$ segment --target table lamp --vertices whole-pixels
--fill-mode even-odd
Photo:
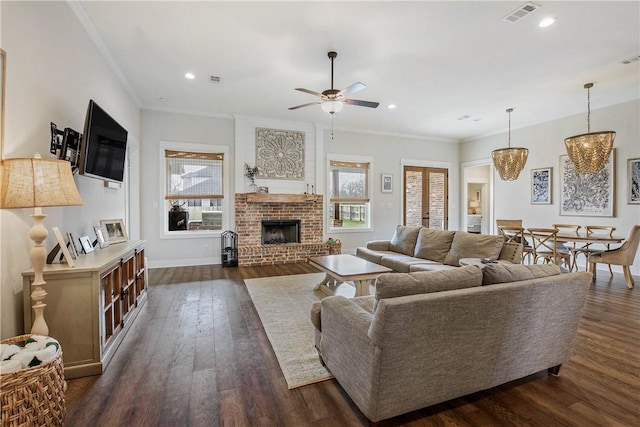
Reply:
[[[43,271],[46,260],[47,252],[43,244],[48,235],[47,230],[42,223],[46,215],[42,214],[42,207],[76,206],[83,204],[74,181],[73,176],[69,162],[63,160],[42,159],[38,153],[32,159],[26,158],[6,159],[2,160],[0,178],[0,209],[25,208],[36,208],[33,217],[34,224],[30,231],[29,236],[34,243],[30,253],[30,258],[34,273],[31,297],[34,303],[33,308],[35,316],[30,333],[47,336],[49,332],[44,316],[44,309],[46,305],[43,301],[47,294],[43,287],[46,283],[43,278]]]

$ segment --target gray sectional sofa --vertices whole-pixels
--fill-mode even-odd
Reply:
[[[315,341],[323,361],[342,387],[366,417],[375,422],[489,388],[545,370],[557,375],[561,364],[569,359],[592,275],[585,272],[562,274],[556,265],[490,264],[481,268],[469,266],[443,271],[383,274],[377,279],[375,295],[352,298],[337,296],[328,297],[312,306],[311,319],[316,329]]]
[[[502,236],[473,234],[461,231],[437,230],[424,227],[413,227],[398,225],[391,240],[377,240],[368,242],[366,247],[358,247],[355,255],[371,262],[385,266],[399,272],[406,272],[441,270],[451,269],[459,266],[459,260],[463,258],[490,258],[505,263],[522,263],[522,244],[507,243]]]

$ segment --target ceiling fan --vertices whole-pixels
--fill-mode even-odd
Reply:
[[[294,88],[296,90],[310,94],[321,98],[317,101],[290,107],[289,110],[293,110],[312,105],[321,104],[322,109],[326,112],[332,115],[338,112],[343,108],[344,104],[347,104],[372,108],[378,108],[379,102],[374,102],[352,99],[348,98],[348,96],[367,87],[364,83],[356,82],[341,90],[333,89],[333,60],[338,56],[336,52],[331,51],[327,53],[331,61],[331,89],[326,90],[321,93],[303,88]]]

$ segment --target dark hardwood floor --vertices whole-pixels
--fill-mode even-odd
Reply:
[[[288,391],[277,361],[242,280],[248,278],[316,272],[305,263],[263,267],[223,268],[218,265],[150,270],[148,300],[109,366],[102,375],[69,380],[67,394],[67,426],[366,426],[368,422],[334,379]],[[616,274],[612,280],[606,273],[600,273],[596,284],[591,287],[572,358],[562,366],[559,378],[541,372],[493,389],[473,394],[379,423],[386,426],[640,426],[640,291],[626,287],[622,274]]]

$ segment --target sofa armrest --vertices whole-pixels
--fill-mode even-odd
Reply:
[[[388,251],[390,246],[390,240],[372,240],[374,241],[369,241],[366,246],[368,249],[380,251]]]

